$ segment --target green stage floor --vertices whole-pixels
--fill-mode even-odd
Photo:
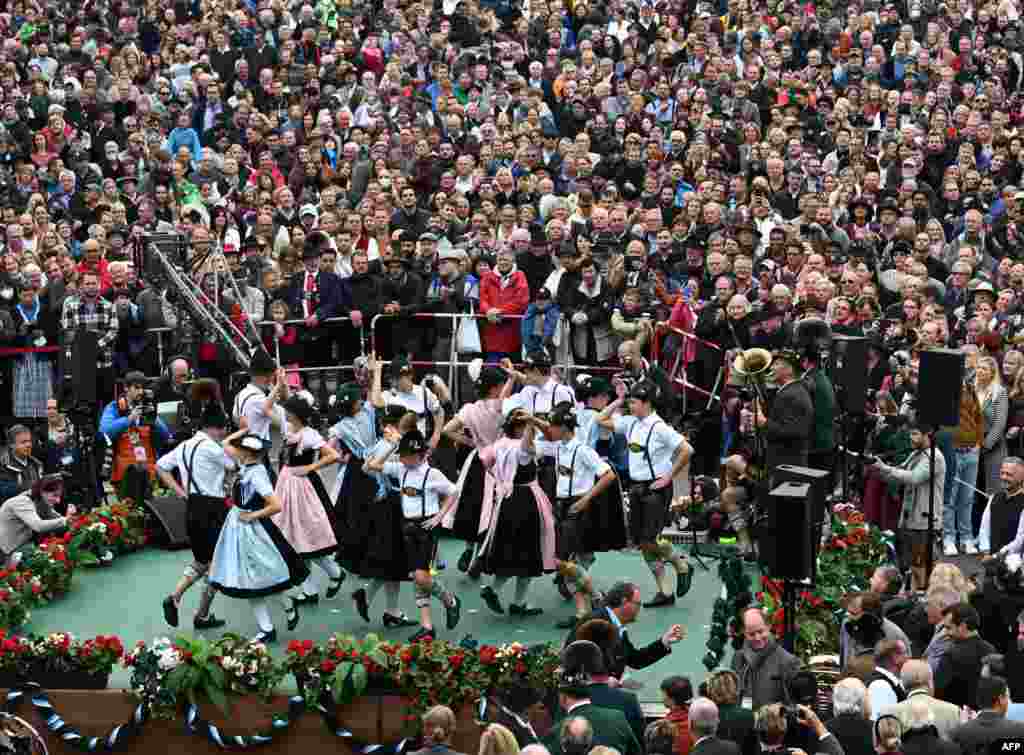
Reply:
[[[109,568],[76,571],[74,587],[66,596],[35,612],[24,631],[40,634],[65,630],[81,637],[116,633],[129,648],[140,640],[150,642],[156,637],[192,634],[191,619],[199,598],[199,587],[194,587],[183,601],[180,630],[172,630],[162,619],[161,600],[170,592],[192,555],[189,550],[170,552],[152,549],[118,558]],[[670,656],[646,670],[629,672],[644,685],[636,691],[642,702],[660,701],[659,680],[674,674],[688,675],[695,685],[707,676],[701,662],[714,600],[722,591],[717,574],[717,561],[707,561],[711,571],[697,570],[690,593],[671,607],[642,610],[637,623],[629,628],[634,644],[653,642],[672,622],[686,626],[687,635]],[[454,569],[462,544],[453,540],[442,541],[442,553],[449,565],[443,575],[463,598],[463,615],[459,626],[452,632],[439,631],[439,636],[456,642],[469,634],[482,643],[562,641],[566,633],[553,625],[571,612],[571,603],[563,602],[549,577],[538,579],[531,588],[531,604],[543,608],[546,613],[533,619],[519,620],[492,614],[479,597],[479,585]],[[372,631],[389,638],[405,640],[415,629],[385,630],[379,622],[384,604],[383,591],[371,608],[374,623],[366,624],[357,616],[348,595],[359,585],[350,575],[337,599],[303,607],[301,624],[291,633],[286,630],[283,613],[276,604],[272,606],[279,639],[274,652],[281,653],[290,639],[322,640],[335,633],[363,634]],[[639,584],[646,600],[654,593],[653,577],[636,553],[601,554],[593,570],[597,589],[606,589],[619,579],[631,579]],[[215,613],[229,622],[224,630],[252,636],[257,630],[248,602],[218,596],[214,604]],[[416,616],[411,587],[405,584],[399,604],[408,615]],[[111,679],[111,687],[128,687],[129,673],[119,668]],[[508,583],[503,597],[507,609],[515,581]],[[441,613],[435,605],[435,617]]]

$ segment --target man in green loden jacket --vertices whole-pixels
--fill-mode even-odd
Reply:
[[[587,723],[592,732],[592,745],[603,745],[613,748],[623,755],[640,755],[643,749],[621,711],[597,706],[592,703],[589,689],[592,679],[584,669],[564,667],[559,680],[559,704],[563,717],[556,721],[551,733],[543,740],[552,755],[563,755],[563,741],[586,738]]]
[[[806,371],[803,377],[804,382],[811,396],[814,408],[811,444],[808,456],[808,466],[815,469],[827,470],[830,474],[829,489],[831,490],[831,475],[834,469],[836,444],[835,440],[836,398],[833,385],[820,364],[820,356],[816,351],[808,350],[804,357],[803,365]]]

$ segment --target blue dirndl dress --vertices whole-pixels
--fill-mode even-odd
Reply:
[[[250,522],[243,522],[239,517],[243,511],[257,511],[264,507],[264,497],[274,492],[267,470],[261,462],[243,467],[235,492],[236,505],[228,512],[215,549],[209,575],[210,583],[219,591],[236,598],[258,598],[282,592],[299,585],[309,576],[308,567],[269,517]]]

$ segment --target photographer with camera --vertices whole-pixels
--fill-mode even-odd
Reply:
[[[784,755],[844,755],[845,751],[839,741],[825,726],[813,709],[805,705],[791,705],[779,703],[774,703],[757,708],[755,728],[760,742],[760,752],[786,753]],[[788,746],[793,741],[806,742],[805,747],[811,750]]]
[[[0,508],[0,564],[7,565],[23,547],[33,544],[37,536],[48,536],[67,527],[70,521],[76,514],[75,506],[67,505],[66,516],[61,516],[56,509],[61,503],[64,491],[63,479],[60,474],[46,476],[36,480],[29,489],[4,501]]]
[[[934,453],[935,471],[931,469],[931,434],[932,428],[917,422],[910,422],[909,426],[912,454],[901,464],[896,467],[875,459],[873,466],[883,480],[903,485],[903,501],[899,520],[898,539],[901,565],[911,571],[915,591],[926,589],[928,578],[926,571],[928,549],[934,546],[929,540],[929,531],[938,531],[938,523],[943,521],[943,503],[945,488],[946,466],[943,454]],[[934,521],[929,528],[929,484],[934,489]]]
[[[122,396],[105,407],[100,420],[100,432],[113,447],[114,459],[111,481],[117,483],[123,479],[130,468],[138,466],[144,467],[150,478],[155,479],[156,473],[157,447],[171,443],[171,432],[163,421],[156,416],[156,406],[152,390],[147,388],[149,381],[143,373],[134,370],[124,377],[125,392]]]

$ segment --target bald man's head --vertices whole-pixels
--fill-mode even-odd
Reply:
[[[859,678],[851,677],[839,681],[835,686],[833,692],[833,707],[835,716],[846,715],[852,715],[869,719],[871,714],[870,703],[866,686]]]

